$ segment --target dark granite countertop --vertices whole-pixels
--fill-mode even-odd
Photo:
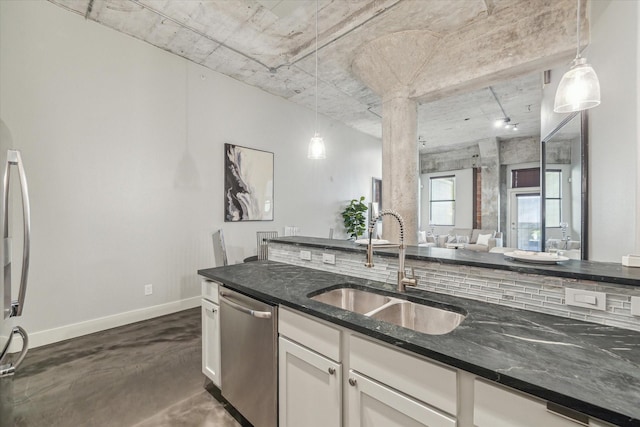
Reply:
[[[397,295],[392,285],[270,261],[253,262],[197,271],[204,277],[221,282],[230,288],[267,302],[289,307],[388,343],[530,394],[620,426],[640,426],[640,333],[623,329],[505,307],[462,298],[416,290],[409,290],[399,298],[453,306],[466,311],[467,317],[457,329],[446,335],[427,335],[337,308],[309,299],[308,295],[347,283],[360,288],[374,288],[379,292]]]
[[[460,250],[432,247],[425,247],[407,246],[406,251],[406,260],[421,260],[449,264],[457,264],[478,267],[506,270],[530,274],[549,275],[559,277],[612,283],[635,286],[640,286],[640,268],[626,267],[616,263],[590,261],[570,260],[554,265],[544,265],[527,263],[510,259],[499,253],[477,252],[469,250]],[[274,242],[300,246],[322,248],[352,252],[363,252],[363,258],[367,247],[347,240],[332,239],[299,236],[295,237],[281,237],[270,239]],[[399,250],[392,248],[375,248],[375,255],[397,257]]]

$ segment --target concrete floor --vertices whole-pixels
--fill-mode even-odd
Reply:
[[[15,426],[26,427],[116,426],[157,427],[201,426],[232,427],[240,426],[205,387],[205,378],[201,371],[201,322],[200,307],[30,350],[14,382],[14,398]]]

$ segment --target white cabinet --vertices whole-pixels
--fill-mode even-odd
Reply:
[[[458,413],[457,396],[457,370],[396,349],[384,344],[354,334],[350,338],[349,368],[376,381],[417,399],[444,413],[454,416]]]
[[[278,331],[281,336],[284,336],[328,358],[337,362],[341,362],[341,330],[334,326],[283,307],[281,307],[279,312],[278,325]]]
[[[341,330],[331,325],[285,308],[281,307],[279,311],[278,328],[280,334],[278,352],[279,364],[279,427],[342,427],[342,392],[341,337]]]
[[[418,426],[441,427],[456,427],[457,395],[457,371],[360,336],[349,331],[285,308],[281,308],[279,319],[279,421],[281,427],[340,427],[344,421],[348,427],[403,427]],[[349,364],[349,379],[342,377],[343,363]]]
[[[340,427],[344,423],[346,427],[409,427],[418,426],[441,427],[611,427],[611,425],[571,411],[565,411],[535,397],[479,378],[474,375],[394,347],[355,332],[281,306],[279,320],[279,409],[281,427]]]
[[[279,346],[279,427],[340,427],[342,418],[342,376],[341,365],[309,349],[280,336]]]
[[[202,283],[202,293],[203,297],[201,306],[202,318],[202,372],[219,388],[221,375],[220,368],[220,332],[218,296],[218,283],[205,280]]]
[[[476,427],[536,427],[540,426],[551,427],[577,427],[581,426],[598,427],[612,427],[612,425],[573,411],[568,411],[575,413],[560,415],[561,409],[547,406],[547,402],[517,391],[476,379],[474,383],[474,423]]]
[[[418,426],[441,427],[455,427],[457,411],[457,371],[441,365],[356,335],[351,335],[349,357],[350,369],[348,377],[348,427],[403,427]]]
[[[377,382],[354,371],[350,371],[348,380],[349,384],[348,393],[349,400],[348,415],[348,427],[456,427],[456,419],[446,415],[430,407],[424,403]]]
[[[550,427],[575,427],[587,425],[584,423],[579,423],[554,413],[547,410],[546,402],[520,393],[515,391],[481,381],[475,379],[474,392],[474,422],[477,427],[537,427],[541,426]]]

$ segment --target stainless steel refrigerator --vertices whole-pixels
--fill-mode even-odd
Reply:
[[[20,325],[20,318],[23,312],[26,293],[29,265],[30,235],[30,212],[28,192],[26,178],[20,152],[13,148],[11,134],[4,123],[0,118],[0,173],[3,180],[0,184],[0,225],[3,229],[3,239],[0,245],[0,258],[3,268],[0,277],[1,314],[0,323],[0,426],[14,426],[13,413],[13,377],[26,355],[28,348],[28,337],[26,332]],[[22,240],[22,259],[19,278],[16,278],[17,292],[15,299],[12,293],[12,232],[11,213],[14,208],[12,204],[16,202],[22,205],[22,232],[18,233]],[[18,195],[13,193],[13,188],[19,187]],[[17,179],[18,186],[11,184]]]

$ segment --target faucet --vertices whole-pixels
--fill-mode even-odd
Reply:
[[[365,267],[370,268],[374,266],[373,261],[373,252],[372,237],[376,223],[382,217],[386,215],[392,216],[398,220],[400,227],[399,260],[398,273],[398,292],[406,292],[406,286],[416,286],[417,282],[413,268],[412,269],[412,277],[410,278],[405,275],[405,256],[404,233],[404,221],[398,212],[391,210],[382,210],[376,217],[371,220],[369,227],[369,242],[367,248],[367,257]]]

